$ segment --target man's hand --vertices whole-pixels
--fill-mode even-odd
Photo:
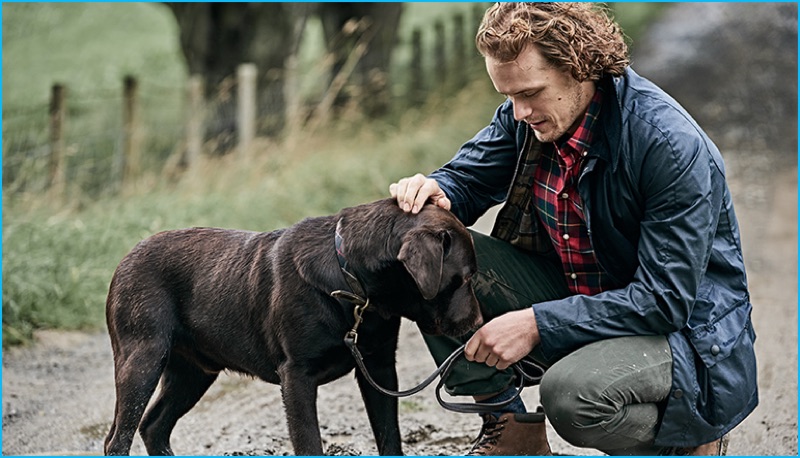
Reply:
[[[397,203],[403,211],[417,214],[426,202],[430,202],[446,210],[450,210],[451,206],[451,202],[441,189],[436,181],[421,174],[417,174],[411,177],[404,178],[390,185],[389,190],[392,197],[397,199]]]
[[[474,334],[467,343],[465,349],[465,356],[468,360],[486,364],[500,370],[504,370],[530,353],[534,346],[541,342],[533,310],[529,307],[525,309],[506,313],[489,321]]]

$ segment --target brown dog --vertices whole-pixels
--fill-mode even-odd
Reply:
[[[177,421],[194,406],[223,369],[245,373],[281,386],[291,441],[296,454],[322,455],[323,451],[316,410],[316,388],[352,371],[355,362],[342,340],[354,323],[353,304],[330,297],[333,290],[352,290],[337,259],[337,249],[370,300],[359,330],[358,345],[372,377],[385,388],[397,390],[395,358],[401,316],[415,321],[424,333],[462,335],[483,322],[469,278],[477,271],[472,238],[462,224],[449,212],[428,204],[417,216],[405,213],[390,199],[345,209],[333,216],[306,219],[289,228],[266,233],[200,228],[161,232],[141,242],[121,261],[111,282],[106,309],[115,365],[116,398],[115,416],[103,448],[106,454],[128,454],[137,426],[149,454],[171,455],[170,435]],[[380,454],[402,455],[396,399],[378,393],[357,370],[356,376]],[[144,410],[161,379],[161,391],[145,414]],[[335,249],[335,233],[340,234],[342,243]]]

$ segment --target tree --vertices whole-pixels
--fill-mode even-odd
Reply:
[[[283,129],[285,104],[283,85],[285,60],[296,51],[308,5],[299,3],[167,3],[176,18],[180,33],[180,43],[190,73],[204,76],[207,100],[216,100],[209,114],[206,127],[207,136],[218,141],[218,150],[229,150],[235,140],[235,101],[231,91],[234,86],[233,76],[238,65],[245,62],[254,62],[259,70],[258,77],[260,121],[259,130],[260,134],[273,135]]]
[[[319,12],[328,51],[334,56],[334,63],[331,75],[332,78],[341,72],[348,58],[360,51],[356,48],[360,42],[367,46],[364,53],[357,61],[348,89],[337,98],[337,105],[341,105],[352,97],[356,97],[367,114],[375,116],[384,114],[388,108],[390,92],[388,71],[390,66],[391,53],[397,41],[397,32],[402,11],[402,3],[320,3]]]
[[[357,43],[366,43],[366,50],[358,61],[349,80],[351,86],[362,87],[367,113],[375,115],[385,111],[388,89],[388,72],[391,52],[396,42],[396,35],[402,6],[398,3],[167,3],[176,18],[180,33],[180,43],[190,73],[204,75],[207,99],[215,100],[206,127],[207,137],[218,140],[217,152],[229,150],[235,141],[235,102],[232,92],[236,67],[243,62],[254,62],[258,69],[258,134],[277,136],[285,125],[286,102],[284,92],[286,60],[297,53],[307,19],[313,14],[319,14],[323,26],[327,49],[334,55],[335,63],[330,77],[332,81],[354,50]],[[350,33],[345,28],[354,21],[366,25]],[[338,97],[337,102],[342,103],[347,97]]]

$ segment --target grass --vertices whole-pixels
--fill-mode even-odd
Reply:
[[[3,3],[3,164],[4,190],[11,188],[37,190],[45,188],[46,174],[37,172],[46,166],[48,147],[48,106],[52,84],[59,83],[67,88],[66,102],[67,112],[65,135],[67,179],[87,190],[100,190],[117,174],[116,159],[120,145],[122,80],[127,75],[138,77],[142,103],[142,117],[150,121],[148,136],[148,166],[170,154],[181,131],[182,88],[186,79],[186,68],[178,45],[176,24],[165,5],[158,3]]]
[[[349,112],[334,123],[279,143],[259,140],[254,158],[206,158],[190,173],[178,180],[169,178],[154,166],[134,184],[117,195],[72,191],[65,197],[9,186],[6,165],[13,140],[36,144],[46,133],[46,109],[50,84],[63,81],[71,90],[70,123],[73,137],[92,137],[89,146],[73,147],[70,157],[91,177],[101,183],[112,169],[118,102],[98,112],[90,108],[91,102],[117,96],[124,74],[158,75],[141,81],[141,92],[149,94],[149,117],[163,120],[153,128],[166,131],[161,140],[168,151],[176,141],[175,120],[180,110],[180,92],[169,88],[182,87],[186,73],[177,46],[175,25],[164,5],[131,3],[53,4],[5,3],[3,7],[3,135],[4,177],[3,200],[2,337],[3,347],[29,342],[35,329],[52,328],[95,330],[103,328],[105,295],[116,264],[136,242],[158,231],[193,226],[211,226],[266,231],[290,225],[305,217],[335,213],[341,208],[387,196],[390,182],[417,172],[427,173],[447,161],[461,144],[486,124],[500,100],[484,76],[453,97],[434,96],[422,110],[411,110],[386,120],[368,120]],[[415,25],[424,26],[439,18],[447,19],[452,8],[463,8],[469,24],[471,4],[410,4],[401,23],[401,36],[407,36]],[[308,44],[304,52],[314,54],[313,44]],[[35,147],[25,154],[37,156]],[[149,146],[151,155],[160,146]],[[396,58],[403,63],[403,49]]]
[[[130,74],[153,77],[153,82],[166,86],[177,87],[183,84],[186,72],[176,38],[179,31],[166,6],[158,3],[3,3],[3,110],[27,109],[31,106],[48,105],[50,85],[56,82],[64,83],[74,92],[77,98],[99,98],[120,92],[123,76]]]

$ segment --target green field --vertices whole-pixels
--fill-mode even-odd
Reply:
[[[390,182],[417,172],[429,172],[450,158],[457,148],[487,122],[500,100],[486,78],[481,78],[456,95],[445,97],[421,111],[414,110],[383,120],[366,120],[357,116],[341,119],[316,131],[281,142],[260,141],[257,157],[247,161],[230,156],[205,160],[190,174],[174,180],[156,170],[144,175],[136,184],[118,194],[70,192],[66,197],[16,189],[3,182],[3,346],[28,342],[35,328],[98,329],[103,326],[105,294],[116,264],[137,241],[158,231],[191,226],[212,226],[265,231],[285,227],[305,217],[334,213],[340,208],[387,196]],[[178,49],[175,24],[164,5],[134,3],[42,4],[4,3],[3,7],[3,157],[6,162],[11,139],[30,136],[32,144],[46,137],[46,111],[50,87],[55,81],[67,84],[75,101],[71,113],[73,136],[103,138],[118,129],[115,105],[100,113],[80,110],[94,99],[118,93],[123,75],[132,73],[143,76],[143,83],[168,92],[182,87],[187,75]],[[402,23],[402,32],[427,23],[457,8],[468,10],[470,4],[411,4]],[[173,131],[165,142],[174,140],[181,92],[174,98],[159,98],[148,106],[154,115],[174,119],[158,124]],[[316,51],[309,43],[303,51],[311,56]],[[110,160],[106,150],[98,149],[104,157],[91,160]],[[87,167],[86,174],[98,174],[97,169]]]

